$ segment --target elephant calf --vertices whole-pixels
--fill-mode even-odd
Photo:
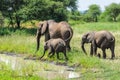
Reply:
[[[86,51],[84,47],[84,44],[87,43],[91,43],[91,47],[90,54],[93,55],[93,54],[96,55],[97,53],[97,47],[102,49],[103,54],[103,58],[106,58],[106,54],[105,50],[109,48],[110,48],[112,54],[111,55],[112,60],[115,56],[114,52],[115,44],[115,38],[110,32],[102,30],[103,31],[93,32],[89,32],[83,35],[82,37],[81,46],[82,50],[86,53]],[[99,55],[100,57],[100,54]]]
[[[49,52],[48,56],[52,57],[56,52],[57,55],[57,59],[59,59],[59,52],[63,52],[66,60],[68,60],[67,56],[66,55],[66,45],[64,41],[65,40],[60,39],[62,38],[58,38],[56,39],[51,39],[45,42],[44,49],[44,53],[40,59],[44,56],[46,51],[49,50]]]

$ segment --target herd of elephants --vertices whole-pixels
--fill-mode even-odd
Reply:
[[[66,21],[57,22],[53,20],[48,20],[40,22],[37,30],[37,51],[39,50],[40,40],[41,36],[43,35],[45,36],[44,53],[40,58],[40,59],[44,56],[46,51],[49,50],[48,56],[51,57],[56,53],[57,57],[58,60],[59,58],[59,52],[60,52],[64,53],[65,59],[68,60],[68,58],[66,54],[66,50],[70,51],[71,50],[70,43],[71,40],[73,36],[73,30],[70,26]],[[103,58],[106,58],[106,51],[104,50],[109,49],[111,50],[111,58],[112,60],[115,56],[114,50],[115,46],[115,38],[109,31],[103,30],[102,31],[92,32],[88,32],[83,35],[81,41],[81,47],[85,54],[87,54],[85,49],[84,46],[85,43],[91,43],[90,54],[91,56],[96,55],[94,56],[99,56],[100,58],[100,54],[98,53],[97,55],[97,48],[100,48],[101,49],[103,54]]]

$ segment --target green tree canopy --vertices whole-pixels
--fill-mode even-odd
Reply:
[[[24,4],[24,0],[2,0],[0,4],[0,10],[2,13],[4,17],[9,17],[10,19],[10,23],[8,24],[12,24],[13,27],[13,19],[17,25],[18,28],[20,28],[20,23],[21,19],[20,21],[20,16],[18,12],[19,12],[19,11],[22,7]]]
[[[68,14],[67,16],[68,12],[67,8],[73,9],[76,8],[76,3],[74,3],[78,0],[29,0],[28,4],[27,5],[27,6],[22,9],[21,8],[21,12],[20,10],[21,14],[23,14],[23,18],[27,19],[25,20],[36,19],[40,20],[51,19],[55,19],[56,21],[67,20],[68,16]]]
[[[21,19],[22,20],[26,21],[29,20],[40,20],[53,19],[57,21],[67,20],[68,18],[68,8],[72,10],[75,9],[77,9],[76,2],[78,0],[2,0],[0,4],[0,11],[2,11],[2,15],[3,13],[5,17],[9,17],[11,21],[10,21],[12,24],[14,19],[17,24],[19,28],[20,26]]]
[[[84,17],[85,21],[92,22],[90,21],[97,22],[98,20],[98,16],[100,15],[101,11],[99,6],[95,4],[91,5],[90,5],[88,10],[86,12],[84,16],[85,18]]]
[[[109,16],[110,19],[111,17],[112,21],[115,21],[116,23],[117,19],[116,20],[117,17],[120,13],[120,4],[113,3],[111,4],[110,5],[106,7],[105,11],[106,15],[104,16]]]

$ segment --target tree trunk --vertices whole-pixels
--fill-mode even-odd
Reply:
[[[18,15],[15,7],[14,6],[13,4],[12,7],[15,13],[16,22],[17,24],[17,28],[20,29],[20,19],[19,15]]]
[[[17,14],[16,13],[16,18],[17,28],[20,29],[20,20]]]
[[[117,22],[116,17],[113,17],[113,21],[116,22]]]
[[[98,19],[96,14],[94,17],[94,22],[98,22]]]
[[[11,14],[9,12],[10,21],[8,25],[8,28],[11,24],[13,28],[14,24],[13,26],[13,20]]]

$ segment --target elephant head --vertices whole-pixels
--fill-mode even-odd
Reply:
[[[94,37],[94,32],[89,32],[87,33],[82,36],[81,46],[82,50],[86,53],[84,54],[87,54],[85,49],[84,46],[85,43],[92,43],[92,41]]]
[[[45,22],[41,22],[40,21],[39,26],[37,30],[37,37],[36,35],[37,39],[37,52],[39,50],[40,40],[41,36],[45,34],[48,30],[48,25],[47,21],[43,21]]]
[[[41,36],[44,35],[45,35],[45,41],[46,41],[50,39],[49,31],[48,28],[49,30],[49,25],[55,22],[54,20],[50,20],[46,21],[40,22],[39,23],[37,31],[37,37],[36,35],[37,39],[37,50],[36,51],[40,50],[39,49],[40,41]]]

